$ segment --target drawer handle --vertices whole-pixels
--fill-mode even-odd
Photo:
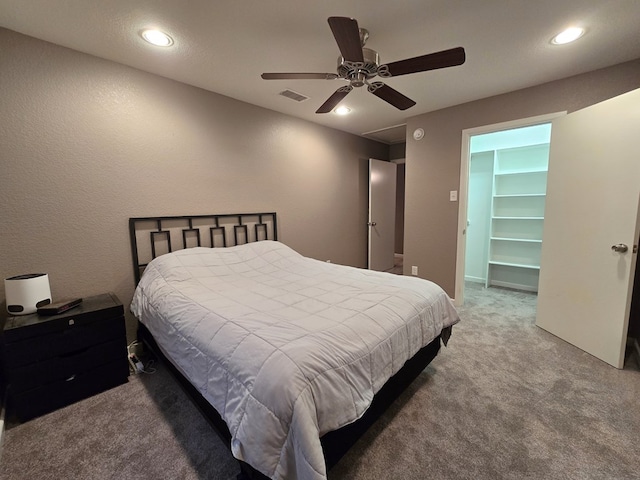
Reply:
[[[72,375],[64,381],[69,382],[75,380],[76,376],[76,374],[74,374]]]

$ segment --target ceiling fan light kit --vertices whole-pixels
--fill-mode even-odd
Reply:
[[[328,22],[340,51],[341,55],[338,59],[337,73],[264,73],[260,76],[266,80],[301,79],[344,80],[350,84],[339,88],[317,109],[316,113],[329,113],[355,88],[366,86],[369,92],[400,110],[406,110],[417,103],[381,81],[370,81],[375,77],[387,78],[460,65],[464,63],[466,58],[464,49],[460,47],[381,65],[379,54],[374,50],[364,47],[369,35],[368,31],[359,27],[356,20],[348,17],[329,17]]]

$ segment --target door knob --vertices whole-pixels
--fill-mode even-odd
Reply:
[[[368,222],[368,226],[375,226],[378,224],[375,222]]]
[[[617,244],[611,246],[612,251],[619,253],[624,253],[628,251],[628,246],[625,244]]]

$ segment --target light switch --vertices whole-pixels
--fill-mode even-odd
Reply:
[[[453,202],[457,201],[458,199],[458,193],[456,190],[452,190],[451,192],[450,190],[450,201]]]

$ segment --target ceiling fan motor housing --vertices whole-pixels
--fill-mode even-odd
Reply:
[[[379,58],[379,54],[374,50],[367,48],[363,48],[363,54],[364,62],[353,62],[344,60],[342,56],[338,57],[338,62],[337,72],[339,77],[350,80],[353,87],[360,87],[366,84],[364,81],[373,78],[378,74]]]

